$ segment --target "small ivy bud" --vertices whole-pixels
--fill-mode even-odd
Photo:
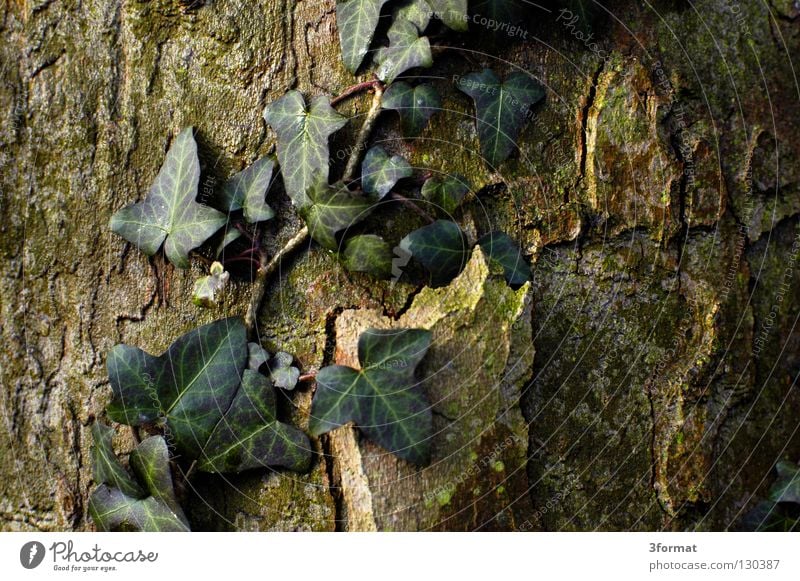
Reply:
[[[201,307],[210,308],[218,306],[219,295],[223,290],[229,278],[229,273],[225,271],[223,265],[218,262],[214,262],[210,268],[210,275],[203,277],[196,281],[194,286],[192,299],[195,304]]]

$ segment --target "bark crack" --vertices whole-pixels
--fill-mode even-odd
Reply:
[[[585,103],[579,114],[580,127],[579,138],[579,181],[585,182],[587,200],[592,210],[597,208],[596,178],[594,171],[594,155],[597,136],[597,124],[601,108],[600,103],[609,83],[612,74],[604,75],[605,61],[601,61],[592,78],[588,93],[585,99]]]
[[[67,50],[62,49],[59,53],[53,56],[47,58],[34,69],[30,74],[30,79],[32,80],[36,78],[40,73],[54,65],[63,57]]]

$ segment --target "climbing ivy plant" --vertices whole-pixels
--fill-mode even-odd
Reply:
[[[431,333],[424,329],[367,330],[358,340],[359,369],[335,365],[302,376],[290,353],[270,353],[251,338],[268,279],[283,257],[309,239],[338,256],[344,268],[382,278],[404,276],[397,264],[417,263],[430,285],[446,285],[460,273],[476,243],[502,270],[510,285],[521,285],[530,278],[530,270],[517,244],[504,232],[487,232],[475,240],[456,221],[465,206],[477,197],[467,180],[459,176],[434,176],[413,168],[405,158],[369,141],[378,116],[384,111],[397,112],[405,139],[419,137],[434,114],[443,114],[441,99],[433,83],[417,81],[412,72],[433,65],[432,41],[426,34],[433,26],[463,32],[469,24],[466,0],[345,0],[336,3],[343,63],[348,70],[372,76],[333,99],[290,91],[266,106],[262,117],[275,133],[277,159],[264,156],[223,183],[215,197],[197,201],[200,169],[193,129],[186,128],[173,138],[161,168],[144,200],[123,208],[111,217],[110,229],[151,257],[163,249],[166,259],[181,269],[189,266],[191,257],[210,263],[209,273],[194,284],[194,303],[208,309],[218,305],[235,265],[246,264],[254,274],[253,298],[246,316],[221,319],[183,334],[161,355],[153,355],[131,345],[116,345],[107,356],[107,369],[113,397],[106,410],[107,419],[147,435],[128,456],[128,469],[113,453],[113,428],[99,422],[93,425],[95,490],[90,499],[90,514],[100,530],[188,530],[189,524],[179,504],[174,467],[179,467],[182,480],[196,471],[231,473],[267,467],[304,472],[313,464],[313,447],[308,435],[279,416],[275,398],[310,379],[317,382],[311,409],[310,433],[317,437],[352,421],[369,438],[403,460],[422,466],[430,461],[432,433],[431,412],[424,381],[417,371],[431,346]],[[488,69],[462,76],[455,85],[473,99],[476,109],[476,130],[487,165],[494,169],[512,154],[516,137],[530,114],[530,107],[544,97],[544,88],[528,75],[513,73],[504,78]],[[346,98],[369,89],[374,101],[354,144],[344,172],[332,183],[329,138],[350,121],[334,107]],[[271,259],[264,250],[260,223],[277,218],[267,201],[279,174],[285,191],[305,226]],[[384,209],[388,202],[396,202],[429,222],[390,244],[390,233],[368,231],[366,219]],[[502,14],[504,2],[491,2],[492,13]],[[381,19],[386,19],[385,33],[379,33]]]

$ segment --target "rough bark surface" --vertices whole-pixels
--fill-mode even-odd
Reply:
[[[384,530],[442,530],[514,529],[531,514],[525,473],[528,432],[520,407],[522,390],[530,375],[532,360],[530,283],[515,292],[508,287],[500,274],[491,277],[487,260],[478,248],[462,273],[447,287],[423,290],[415,297],[409,309],[398,318],[388,317],[379,310],[347,310],[336,321],[336,363],[358,368],[357,345],[359,334],[370,328],[424,328],[432,331],[432,345],[419,371],[434,414],[431,465],[420,468],[398,459],[365,439],[359,443],[352,427],[340,428],[331,434],[333,464],[343,475],[363,470],[361,481],[347,487],[344,477],[339,484],[347,517],[343,524],[347,530],[379,529]]]
[[[432,393],[437,402],[435,456],[432,466],[416,471],[346,430],[315,443],[320,453],[309,475],[268,472],[192,478],[187,511],[197,530],[415,530],[728,529],[769,488],[777,459],[799,460],[800,243],[800,94],[790,59],[800,45],[800,11],[792,0],[733,3],[722,0],[639,2],[618,0],[595,23],[599,52],[581,42],[552,14],[529,23],[529,41],[471,44],[468,51],[439,51],[432,74],[445,107],[418,142],[401,141],[392,114],[383,114],[376,140],[426,170],[467,175],[480,201],[461,217],[471,234],[502,228],[520,242],[535,271],[531,287],[512,292],[477,253],[452,286],[421,291],[409,283],[387,284],[343,271],[333,255],[311,245],[290,259],[270,283],[257,328],[261,343],[294,353],[306,372],[334,362],[353,364],[357,331],[365,325],[424,324],[439,337],[425,371],[452,366]],[[203,196],[235,171],[268,152],[275,138],[260,116],[264,105],[291,88],[334,95],[357,80],[341,66],[333,0],[182,3],[176,0],[0,2],[0,254],[0,319],[3,354],[0,370],[0,530],[92,530],[85,503],[92,488],[89,427],[109,399],[104,354],[119,341],[158,353],[193,326],[246,311],[249,284],[235,281],[223,307],[213,312],[194,307],[189,296],[202,264],[183,272],[132,249],[106,227],[113,211],[144,196],[176,131],[192,124],[200,145]],[[520,135],[518,155],[493,170],[481,162],[470,101],[454,89],[450,78],[484,66],[506,73],[519,66],[546,84],[549,95]],[[339,108],[356,120],[333,139],[334,172],[340,172],[370,98],[361,96]],[[266,228],[271,254],[301,226],[283,195],[268,200],[281,216]],[[283,411],[302,426],[307,422],[313,386],[283,402]],[[423,223],[397,207],[382,215],[381,223],[399,234]],[[120,429],[120,451],[131,445]]]

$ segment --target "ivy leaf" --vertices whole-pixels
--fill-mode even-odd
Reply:
[[[483,157],[492,166],[496,166],[507,158],[515,148],[515,142],[521,128],[528,115],[529,108],[544,97],[545,93],[543,88],[539,83],[522,73],[513,73],[503,82],[488,68],[479,73],[472,73],[459,79],[457,84],[459,89],[474,99],[477,111],[477,129]]]
[[[470,188],[469,182],[463,176],[457,175],[452,176],[432,177],[425,181],[421,189],[421,193],[422,197],[433,205],[443,213],[447,215],[451,214],[459,207]]]
[[[791,462],[781,461],[776,464],[776,469],[778,473],[778,478],[774,485],[770,489],[769,499],[775,503],[786,502],[800,504],[800,468]]]
[[[92,494],[89,501],[89,514],[99,530],[103,532],[118,531],[171,532],[188,532],[189,528],[178,516],[165,505],[153,497],[149,497],[140,500],[127,496],[118,489],[100,485]]]
[[[393,11],[393,18],[396,20],[402,19],[411,22],[416,26],[420,33],[423,33],[429,24],[432,14],[432,10],[429,4],[426,0],[408,0]]]
[[[400,81],[391,85],[385,92],[382,103],[384,109],[397,110],[400,116],[402,132],[406,138],[418,136],[431,117],[436,111],[441,109],[441,100],[435,89],[430,84],[423,84],[413,87],[407,83]]]
[[[404,158],[398,155],[390,156],[381,146],[373,146],[366,154],[362,164],[362,186],[365,192],[373,195],[374,200],[380,200],[388,194],[400,179],[412,176],[412,168]]]
[[[265,426],[244,424],[240,418],[254,418],[245,407],[256,405],[262,415],[271,398],[273,389],[265,377],[266,387],[250,375],[260,375],[245,365],[254,365],[259,353],[247,342],[244,325],[238,317],[221,320],[198,328],[182,336],[160,357],[154,357],[139,349],[123,345],[115,346],[109,355],[107,364],[114,398],[107,409],[108,416],[117,421],[134,425],[165,418],[170,437],[177,451],[189,459],[201,460],[200,467],[216,470],[223,466],[243,470],[249,467],[277,464],[296,470],[306,465],[305,455],[311,447],[304,441],[298,450],[289,450],[290,445],[300,442],[298,434],[282,424],[275,427],[274,408],[271,416],[272,435],[259,432]],[[214,454],[212,459],[203,458],[204,453]]]
[[[255,371],[259,371],[262,365],[264,365],[269,360],[270,356],[269,352],[266,350],[258,343],[250,342],[248,345],[248,369]]]
[[[427,0],[436,15],[450,28],[457,31],[466,31],[468,28],[467,0]]]
[[[490,260],[500,265],[503,269],[506,280],[511,285],[521,285],[530,280],[531,276],[530,268],[522,255],[521,251],[516,242],[503,232],[496,231],[485,235],[477,241]]]
[[[745,531],[758,532],[792,532],[798,528],[798,518],[791,516],[791,511],[780,505],[774,502],[768,501],[759,502],[743,516],[740,522],[741,529]]]
[[[421,386],[414,376],[416,367],[426,354],[431,342],[431,332],[421,329],[379,330],[370,328],[359,337],[358,350],[361,369],[356,370],[349,367],[336,365],[323,368],[317,374],[317,387],[312,404],[310,430],[317,436],[354,421],[367,436],[395,455],[415,464],[425,464],[429,461],[432,426],[431,407]]]
[[[368,216],[372,208],[372,202],[361,196],[356,195],[351,192],[341,183],[331,186],[318,181],[315,186],[308,192],[309,198],[309,204],[300,212],[309,229],[310,236],[322,246],[335,251],[338,245],[336,237],[337,233],[359,222]]]
[[[430,273],[432,285],[439,286],[448,283],[459,274],[466,264],[469,258],[470,247],[465,235],[455,222],[443,220],[439,220],[434,223],[415,230],[402,239],[399,245],[400,249],[408,253]]]
[[[222,256],[226,247],[231,243],[241,237],[241,231],[234,226],[231,222],[228,222],[225,227],[223,236],[216,250],[216,256],[218,257]]]
[[[303,208],[310,203],[306,193],[318,180],[327,183],[329,170],[329,136],[347,124],[347,119],[335,111],[324,96],[315,97],[308,108],[301,93],[297,91],[290,91],[264,109],[264,119],[275,130],[278,139],[277,154],[282,170],[285,188],[287,193],[297,208]]]
[[[273,358],[267,350],[256,343],[248,343],[249,352],[248,369],[255,371],[259,371],[263,365],[267,365],[269,376],[275,386],[285,390],[291,390],[295,388],[300,375],[299,369],[291,365],[293,362],[293,358],[290,354],[283,352],[278,352]]]
[[[339,34],[343,60],[346,68],[352,73],[356,73],[366,54],[372,41],[380,16],[381,9],[387,0],[349,0],[336,2],[336,17]]]
[[[269,220],[274,217],[275,213],[265,200],[266,193],[270,185],[274,168],[274,162],[270,159],[265,157],[258,160],[242,171],[236,174],[224,184],[221,195],[224,206],[228,212],[243,209],[244,217],[247,222],[254,223]]]
[[[161,418],[162,410],[158,398],[159,385],[168,381],[165,377],[165,366],[161,359],[153,356],[135,347],[120,344],[113,347],[107,357],[107,369],[112,390],[113,398],[105,410],[111,420],[132,426],[138,426],[155,422]]]
[[[147,255],[154,255],[163,244],[167,258],[179,268],[189,267],[188,252],[202,244],[226,223],[227,219],[223,213],[196,202],[200,172],[197,149],[191,128],[186,128],[176,137],[168,152],[164,162],[144,201],[128,205],[111,216],[110,229],[135,245]]]
[[[377,277],[387,278],[391,275],[393,255],[389,246],[380,236],[368,234],[351,237],[346,240],[343,256],[343,261],[346,268],[353,272],[364,272]]]
[[[418,28],[407,20],[396,20],[388,30],[389,46],[380,48],[377,52],[375,59],[379,65],[377,76],[383,81],[389,84],[398,76],[409,69],[417,67],[430,67],[433,63],[429,42],[426,37],[420,38]]]
[[[742,519],[741,524],[744,530],[763,532],[790,532],[796,530],[800,525],[800,521],[797,516],[797,509],[800,504],[800,467],[791,462],[779,461],[775,467],[779,477],[770,488],[768,498],[756,504]]]
[[[130,464],[138,480],[143,486],[136,495],[130,495],[122,489],[104,482],[97,487],[89,498],[89,514],[99,530],[110,531],[184,532],[189,530],[188,522],[175,497],[172,477],[170,472],[168,449],[162,436],[153,436],[143,441],[130,455]],[[93,426],[95,437],[95,446],[106,447],[103,427],[96,431]]]
[[[131,421],[131,414],[144,415],[149,422],[160,416],[166,417],[168,429],[178,452],[190,458],[197,458],[224,410],[228,408],[241,381],[241,372],[245,366],[248,354],[245,328],[240,319],[229,318],[196,328],[177,339],[161,357],[154,357],[137,348],[118,344],[109,353],[107,365],[114,397],[107,411],[110,418],[121,423],[139,424]],[[144,400],[149,400],[145,412],[139,407]]]
[[[293,358],[290,354],[283,352],[278,352],[275,356],[268,361],[268,366],[269,376],[275,386],[285,390],[293,390],[296,386],[300,375],[299,368],[292,366]]]
[[[130,466],[139,482],[143,485],[150,495],[166,505],[188,528],[188,521],[179,505],[175,495],[173,481],[169,463],[169,452],[166,442],[162,436],[151,436],[142,441],[133,451],[130,456]]]
[[[210,275],[199,278],[195,283],[193,290],[192,299],[195,304],[201,307],[210,308],[218,306],[219,296],[224,289],[230,276],[221,263],[214,261],[210,268]]]
[[[305,433],[276,419],[275,393],[267,378],[252,370],[244,369],[241,386],[228,410],[216,426],[204,450],[197,468],[209,472],[237,472],[265,466],[282,466],[295,471],[307,471],[311,462],[311,446]]]
[[[120,463],[113,451],[112,439],[114,432],[112,428],[96,421],[91,428],[94,444],[91,452],[93,475],[94,481],[99,484],[107,484],[117,488],[126,495],[133,498],[140,499],[146,496],[145,492],[133,479]]]

